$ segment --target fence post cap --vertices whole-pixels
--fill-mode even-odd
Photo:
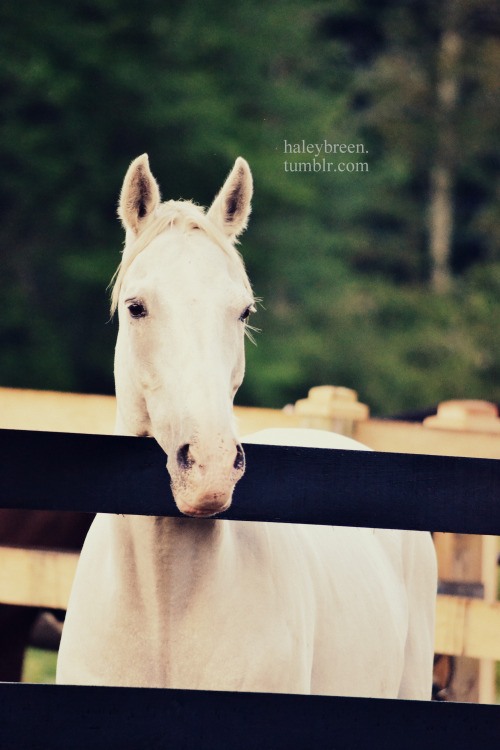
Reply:
[[[440,403],[436,415],[428,417],[424,420],[424,426],[432,428],[490,432],[500,432],[500,420],[498,416],[498,407],[494,404],[483,400],[465,399],[463,400],[452,400]]]
[[[357,392],[349,388],[338,386],[325,385],[314,387],[309,390],[307,398],[298,400],[295,405],[295,412],[303,416],[312,416],[332,418],[347,419],[358,421],[367,419],[369,415],[369,409],[367,405],[358,402]]]

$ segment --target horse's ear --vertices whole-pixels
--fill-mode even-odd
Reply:
[[[155,210],[160,201],[160,193],[159,188],[151,172],[147,153],[143,154],[132,162],[126,174],[120,196],[118,213],[123,225],[126,230],[131,230],[136,236],[140,232],[146,221]]]
[[[253,192],[253,181],[249,166],[245,159],[238,157],[231,171],[222,188],[207,213],[207,217],[220,228],[233,241],[245,230],[251,210],[251,200]]]

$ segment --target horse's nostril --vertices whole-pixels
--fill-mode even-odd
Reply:
[[[236,450],[236,457],[234,463],[234,469],[240,471],[244,470],[245,466],[245,457],[244,452],[241,445],[237,443]]]
[[[180,468],[184,469],[188,469],[194,464],[194,459],[190,455],[190,444],[186,444],[177,450],[177,462]]]
[[[196,455],[196,447],[193,451],[191,446],[188,442],[178,449],[176,455],[178,468],[183,471],[190,471],[196,464],[201,471],[206,470],[206,461],[201,462]],[[236,454],[233,463],[233,469],[239,472],[245,471],[245,455],[242,447],[240,444],[236,444]],[[225,459],[226,460],[230,457],[226,452]],[[220,457],[224,462],[224,454]]]

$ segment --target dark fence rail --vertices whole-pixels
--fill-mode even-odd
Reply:
[[[0,746],[6,750],[154,750],[161,748],[195,750],[355,750],[374,749],[421,750],[429,748],[446,748],[470,750],[498,738],[499,710],[495,707],[480,705],[312,696],[185,691],[137,688],[98,688],[5,684],[0,686],[1,723],[0,728]]]
[[[236,487],[233,504],[223,517],[234,520],[271,521],[409,529],[500,535],[500,464],[499,460],[255,445],[245,445],[247,471]],[[0,430],[0,507],[155,515],[180,515],[172,499],[164,453],[153,439],[12,430]]]
[[[439,747],[470,748],[498,736],[499,708],[492,706],[301,696],[137,689],[64,687],[0,684],[0,747],[5,749],[154,748],[287,748],[327,748],[396,747],[406,748]],[[272,521],[451,531],[463,533],[500,534],[500,461],[491,460],[247,445],[247,473],[237,487],[233,504],[224,517],[236,520]],[[4,430],[0,432],[0,506],[97,512],[178,515],[170,491],[163,452],[153,440]]]

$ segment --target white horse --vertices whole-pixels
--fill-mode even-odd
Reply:
[[[229,521],[210,517],[229,508],[234,486],[244,471],[244,452],[236,436],[232,412],[233,397],[244,377],[244,330],[255,300],[234,240],[247,225],[253,182],[247,162],[240,157],[207,214],[190,202],[162,202],[145,154],[131,164],[121,192],[119,213],[126,230],[126,244],[113,291],[113,308],[118,308],[119,326],[115,365],[118,434],[154,436],[167,455],[172,491],[183,518],[97,515],[85,542],[72,592],[59,655],[57,679],[59,683],[298,693],[429,699],[431,694],[436,583],[436,563],[430,535],[423,532]],[[364,446],[340,436],[313,430],[269,430],[250,437],[246,441],[364,450]]]

